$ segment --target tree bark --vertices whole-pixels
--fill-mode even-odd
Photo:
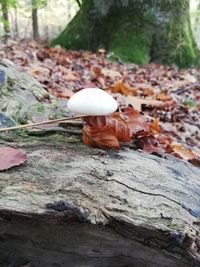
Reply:
[[[37,0],[32,0],[32,22],[33,38],[34,40],[38,40],[39,38],[39,33],[38,18]]]
[[[15,16],[14,21],[15,29],[14,27],[15,31],[15,38],[18,38],[19,37],[18,22],[18,9],[16,5],[15,10]]]
[[[8,5],[6,1],[3,1],[1,2],[3,17],[4,33],[5,35],[9,34],[10,30],[9,24],[8,11]]]
[[[148,267],[179,267],[200,266],[200,207],[200,193],[199,169],[174,158],[164,159],[131,150],[127,148],[120,152],[106,152],[101,150],[88,148],[81,144],[80,138],[73,135],[51,135],[24,139],[16,138],[12,145],[28,153],[28,160],[25,165],[5,171],[0,173],[0,217],[1,221],[0,234],[0,260],[1,266],[22,266],[29,263],[29,266],[45,267],[62,266],[72,267],[77,266],[122,267],[127,266]]]
[[[152,61],[160,63],[174,63],[182,67],[187,67],[197,63],[197,51],[191,29],[189,14],[189,0],[172,0],[154,1],[145,0],[141,1],[135,0],[124,1],[120,0],[116,1],[96,0],[85,0],[82,4],[81,9],[66,28],[57,38],[52,41],[52,45],[59,44],[68,49],[82,49],[95,51],[99,48],[104,47],[109,51],[114,53],[114,56],[119,58],[124,61],[133,62],[140,64],[145,64]]]

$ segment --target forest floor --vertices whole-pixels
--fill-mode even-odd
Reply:
[[[119,104],[120,110],[128,106],[132,107],[141,114],[143,114],[150,130],[148,130],[148,134],[143,134],[139,137],[135,135],[136,140],[139,144],[139,148],[151,153],[157,153],[160,148],[166,152],[178,157],[189,161],[195,165],[200,167],[200,74],[199,70],[193,68],[184,70],[180,70],[175,66],[165,66],[158,64],[151,64],[144,66],[140,66],[133,64],[126,64],[118,60],[110,61],[112,55],[107,54],[104,50],[100,49],[97,53],[87,52],[67,51],[59,47],[53,48],[49,48],[34,42],[16,42],[11,40],[0,50],[0,59],[8,59],[17,65],[22,71],[27,72],[40,82],[47,91],[58,98],[67,100],[76,92],[86,87],[98,87],[104,89],[115,97]],[[90,132],[90,138],[95,138],[95,134]],[[147,127],[143,120],[142,124],[146,131]],[[138,121],[144,117],[139,117]],[[115,125],[115,130],[119,127]]]

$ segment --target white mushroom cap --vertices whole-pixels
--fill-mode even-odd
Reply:
[[[86,88],[74,94],[69,100],[67,105],[68,109],[76,113],[81,114],[93,116],[100,116],[107,115],[114,112],[117,108],[118,106],[116,100],[110,95],[106,92],[98,88]]]

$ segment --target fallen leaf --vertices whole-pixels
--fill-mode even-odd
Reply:
[[[159,118],[155,118],[150,124],[150,129],[153,134],[159,134],[161,131],[159,120]]]
[[[116,112],[111,115],[105,116],[90,116],[84,117],[84,121],[88,124],[87,125],[93,128],[103,129],[104,128],[107,133],[108,129],[114,134],[118,141],[123,142],[131,142],[131,136],[129,127],[126,121],[122,118],[118,112]]]
[[[158,141],[154,136],[150,135],[151,136],[145,136],[138,139],[136,143],[138,146],[140,148],[146,152],[149,153],[159,153],[163,151],[163,150]]]
[[[187,161],[189,162],[195,166],[198,167],[200,167],[200,157],[199,159],[193,158],[195,159],[191,159]]]
[[[107,126],[101,127],[92,127],[85,125],[83,128],[83,133],[82,137],[84,144],[92,147],[103,148],[103,149],[107,148],[114,149],[119,149],[120,147],[119,143],[115,134],[112,130],[112,129]]]
[[[171,100],[171,97],[165,93],[163,92],[160,93],[156,95],[156,100],[166,101],[167,100]]]
[[[101,71],[102,74],[107,77],[114,78],[121,78],[122,76],[120,73],[120,72],[113,70],[105,68],[102,68]]]
[[[197,154],[192,151],[193,150],[188,149],[181,145],[172,145],[173,152],[172,154],[181,158],[185,160],[191,160],[196,159],[198,158]]]
[[[148,135],[150,134],[150,129],[145,117],[142,115],[137,111],[129,107],[125,108],[122,114],[126,121],[130,130],[130,134],[133,135],[133,133],[136,137]]]
[[[112,93],[120,93],[126,96],[131,95],[135,95],[136,93],[136,91],[133,87],[132,89],[128,86],[127,85],[120,82],[116,82],[111,88],[108,89],[110,89]]]
[[[62,79],[69,81],[75,81],[79,79],[77,76],[75,72],[69,72],[61,77],[64,78]]]
[[[0,148],[0,171],[6,170],[14,166],[17,166],[23,164],[27,159],[27,158],[26,154],[21,151],[20,150],[8,147],[2,147],[4,148]]]
[[[121,117],[120,113],[116,112],[111,115],[113,116],[109,116],[107,119],[107,124],[108,124],[110,128],[112,128],[114,132],[116,137],[117,137],[118,141],[123,142],[131,142],[131,132],[129,126],[129,125],[126,120],[125,120]]]
[[[74,93],[70,90],[66,88],[64,90],[59,92],[60,91],[55,91],[52,89],[48,89],[49,92],[53,94],[57,97],[63,99],[69,99]]]
[[[142,108],[142,105],[150,106],[155,107],[162,107],[166,104],[163,103],[163,101],[155,100],[150,99],[140,98],[133,96],[128,95],[126,98],[126,106],[129,106],[130,105],[135,109],[140,112],[141,112]]]

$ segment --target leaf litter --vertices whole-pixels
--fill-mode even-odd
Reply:
[[[98,87],[103,89],[114,96],[119,104],[119,111],[111,115],[104,117],[92,117],[84,118],[83,137],[83,142],[87,145],[94,147],[120,149],[120,143],[128,143],[133,142],[136,147],[150,153],[156,153],[165,152],[188,161],[196,166],[200,166],[200,88],[199,69],[194,69],[180,70],[174,66],[165,66],[158,64],[149,64],[145,66],[140,66],[133,64],[124,64],[121,62],[112,62],[107,59],[106,50],[102,54],[100,50],[96,53],[88,52],[67,51],[59,47],[49,48],[41,44],[33,42],[21,42],[20,44],[11,40],[4,49],[0,52],[0,58],[6,57],[16,64],[22,71],[26,71],[39,81],[47,91],[60,99],[68,99],[76,92],[86,87]]]

